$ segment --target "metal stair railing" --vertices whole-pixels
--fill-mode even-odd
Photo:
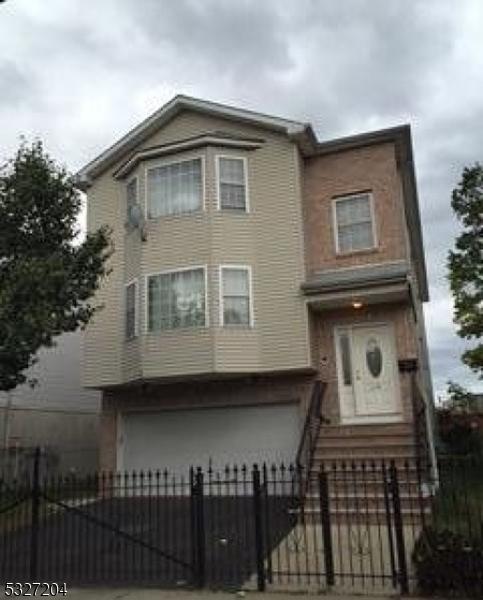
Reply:
[[[305,495],[310,478],[310,471],[312,467],[314,456],[322,422],[330,422],[322,414],[322,408],[323,400],[327,386],[327,383],[321,380],[315,380],[301,438],[296,457],[296,470],[299,475],[300,490],[301,496]]]

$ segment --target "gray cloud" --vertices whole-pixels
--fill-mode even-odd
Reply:
[[[430,345],[436,388],[443,391],[448,374],[475,389],[480,385],[458,359],[466,344],[455,336],[445,267],[446,257],[458,228],[450,209],[450,195],[464,165],[482,159],[483,117],[480,92],[483,85],[483,45],[479,25],[483,18],[483,6],[476,0],[456,4],[449,0],[404,1],[347,0],[343,2],[227,0],[137,0],[105,0],[97,3],[57,0],[18,0],[0,5],[0,76],[2,128],[0,159],[14,151],[20,134],[41,136],[50,151],[73,170],[77,168],[176,93],[185,93],[312,122],[321,140],[405,122],[412,123],[432,303],[426,309]]]
[[[8,106],[13,106],[17,107],[25,103],[28,103],[35,90],[35,86],[33,80],[19,68],[13,60],[0,60],[0,80],[1,84],[0,101],[0,109],[4,109]]]
[[[281,17],[268,3],[252,2],[243,2],[230,3],[217,0],[207,0],[202,3],[185,0],[179,0],[175,3],[167,2],[160,7],[160,3],[155,0],[147,0],[143,5],[143,10],[132,10],[133,16],[155,47],[166,48],[177,55],[178,61],[192,64],[191,68],[201,66],[211,72],[215,72],[222,78],[227,74],[237,78],[236,84],[241,84],[240,78],[251,77],[259,77],[261,73],[279,72],[291,68],[291,61],[283,34],[284,27]]]

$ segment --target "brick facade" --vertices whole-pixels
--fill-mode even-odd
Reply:
[[[305,161],[304,186],[305,257],[308,276],[315,271],[405,259],[408,254],[401,186],[396,160],[394,144],[373,145],[310,158]],[[346,255],[336,255],[333,222],[332,206],[334,197],[356,193],[363,191],[372,191],[374,206],[376,234],[379,246],[374,250],[356,252]]]
[[[314,315],[311,334],[318,351],[314,360],[324,380],[328,382],[327,396],[324,409],[326,414],[334,424],[339,422],[340,415],[339,411],[334,332],[334,327],[346,325],[360,325],[366,323],[389,323],[393,325],[395,333],[396,353],[396,360],[413,358],[417,357],[417,347],[414,322],[410,307],[404,304],[375,305],[356,310],[352,309],[334,310]],[[411,404],[410,373],[399,373],[403,420],[410,421],[412,412]]]

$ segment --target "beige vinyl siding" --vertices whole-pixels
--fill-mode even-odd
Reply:
[[[117,384],[122,380],[122,371],[121,360],[124,338],[124,305],[123,301],[124,283],[124,225],[125,203],[121,202],[119,184],[112,177],[111,173],[108,173],[97,179],[89,190],[87,213],[87,230],[92,231],[103,225],[109,225],[112,230],[112,239],[115,249],[107,265],[112,270],[101,284],[94,300],[96,305],[102,305],[102,309],[96,313],[86,329],[84,336],[83,384],[88,387],[100,387]]]
[[[213,371],[213,334],[209,328],[153,332],[147,332],[146,316],[147,312],[146,283],[146,276],[154,275],[163,271],[202,266],[209,267],[211,254],[210,241],[210,216],[203,204],[201,210],[192,213],[164,216],[147,221],[147,240],[143,243],[140,270],[142,274],[141,293],[141,317],[140,330],[144,337],[142,347],[142,369],[144,377],[165,377]],[[202,164],[206,166],[206,153],[203,149],[173,155],[166,160],[173,161],[202,157]],[[141,164],[141,170],[145,173],[145,168],[155,166],[163,162],[154,159]],[[144,208],[146,178],[143,174],[141,188],[141,198]],[[206,177],[203,173],[204,195],[206,205]],[[212,318],[208,313],[208,324]],[[208,310],[211,304],[208,297]]]
[[[309,367],[307,311],[299,290],[304,277],[301,199],[297,147],[284,135],[218,118],[214,118],[190,112],[183,112],[141,146],[147,147],[174,141],[212,131],[221,131],[265,139],[261,148],[252,151],[210,147],[177,154],[169,159],[204,156],[205,207],[201,212],[163,217],[147,222],[147,242],[140,242],[138,232],[124,234],[125,199],[122,203],[121,243],[118,247],[117,260],[124,264],[123,277],[125,281],[138,276],[140,296],[140,341],[130,344],[118,339],[117,349],[124,349],[116,358],[105,344],[101,351],[106,354],[105,362],[118,362],[122,354],[122,374],[118,368],[119,383],[131,380],[141,372],[144,378],[158,378],[204,373],[281,371]],[[146,276],[164,270],[207,265],[209,325],[206,329],[192,329],[146,333]],[[246,265],[252,268],[254,329],[221,328],[219,322],[219,295],[218,268],[225,264]],[[217,210],[215,159],[217,154],[240,156],[247,158],[248,172],[249,214]],[[114,311],[120,310],[117,287],[125,282],[112,280],[102,292]],[[144,208],[145,166],[158,163],[155,158],[142,163],[137,169],[139,180],[139,196]],[[111,218],[120,218],[114,207],[117,194],[112,190],[111,198],[104,201],[110,205]],[[110,179],[109,187],[123,189],[124,183],[112,180],[110,173],[105,173],[99,180]],[[99,326],[115,329],[115,318],[108,324],[100,321]],[[96,354],[92,344],[85,354]]]
[[[229,261],[220,256],[218,265],[213,269],[213,305],[215,341],[215,369],[219,372],[230,372],[239,373],[263,370],[263,358],[260,352],[261,342],[258,324],[257,299],[253,278],[256,267],[256,262],[254,254],[243,250],[243,245],[236,252],[232,246],[230,256],[233,258]],[[241,265],[252,265],[252,285],[253,295],[252,299],[254,323],[253,327],[245,326],[220,326],[220,272],[219,265],[230,264]],[[252,245],[247,245],[245,248],[252,249]]]
[[[140,170],[136,169],[125,182],[121,183],[116,182],[118,189],[118,193],[120,200],[120,207],[121,221],[119,225],[123,233],[124,243],[124,276],[126,282],[133,280],[139,276],[139,267],[141,259],[141,255],[142,245],[140,233],[138,229],[127,229],[125,225],[127,221],[127,210],[126,183],[131,180],[133,176],[136,176],[138,181],[138,201],[142,201],[141,192],[142,194],[142,179]]]
[[[121,217],[119,225],[123,232],[124,250],[124,284],[137,279],[137,286],[138,302],[137,306],[138,334],[140,333],[140,315],[142,308],[140,301],[140,273],[139,266],[141,262],[142,244],[140,233],[138,229],[129,229],[125,227],[127,219],[127,208],[126,185],[133,177],[137,177],[137,185],[138,201],[141,201],[141,185],[142,179],[140,170],[136,169],[123,184],[117,183]],[[132,340],[125,340],[125,291],[122,298],[122,381],[128,381],[139,379],[142,374],[142,363],[139,336]]]
[[[286,142],[278,145],[276,154],[267,147],[253,169],[252,195],[259,203],[257,223],[257,272],[254,284],[258,287],[257,303],[264,369],[286,369],[302,367],[309,365],[306,314],[306,308],[300,293],[300,286],[304,278],[304,271],[301,200],[297,179],[297,168],[295,146]]]
[[[143,346],[143,376],[146,378],[171,377],[182,375],[190,375],[213,372],[213,348],[211,332],[208,328],[195,328],[191,329],[165,331],[161,334],[150,334],[145,336]]]
[[[122,381],[130,381],[140,379],[142,376],[142,365],[141,354],[140,339],[139,337],[132,340],[125,341],[123,345],[122,362]]]

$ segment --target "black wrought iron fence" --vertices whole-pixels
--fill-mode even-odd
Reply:
[[[393,588],[405,593],[418,585],[424,590],[431,561],[448,560],[449,549],[441,550],[441,539],[433,537],[446,529],[460,535],[463,542],[459,565],[465,572],[466,589],[477,590],[483,571],[479,556],[476,534],[482,535],[482,497],[468,490],[481,488],[481,476],[472,470],[473,489],[468,484],[469,472],[465,472],[465,487],[463,492],[461,464],[441,462],[439,492],[435,482],[424,479],[427,471],[420,469],[417,462],[386,463],[382,461],[326,463],[317,471],[304,472],[303,468],[283,465],[230,466],[221,471],[192,469],[185,474],[171,474],[164,470],[123,473],[97,473],[88,477],[52,477],[40,474],[38,467],[18,481],[0,485],[0,581],[64,581],[71,585],[109,584],[206,587],[236,589],[324,589],[336,586],[359,592]]]

